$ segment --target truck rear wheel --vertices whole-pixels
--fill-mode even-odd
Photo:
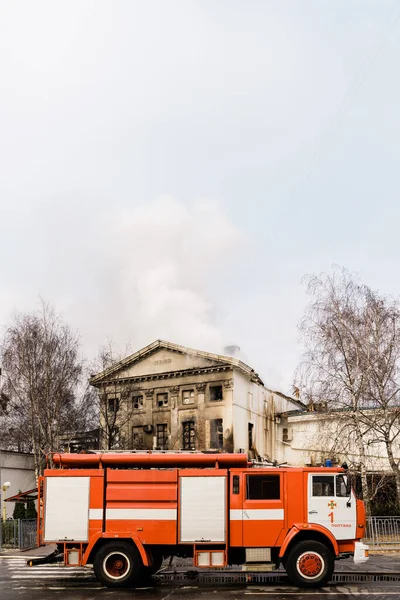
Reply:
[[[322,542],[304,540],[300,542],[291,550],[284,563],[286,571],[291,582],[298,586],[303,588],[320,587],[326,584],[331,578],[334,567],[334,559],[331,551]]]
[[[143,565],[138,551],[133,544],[125,541],[107,543],[100,548],[95,557],[93,564],[95,576],[99,582],[109,587],[124,587],[133,586]]]

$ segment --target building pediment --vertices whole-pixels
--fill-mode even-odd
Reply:
[[[121,380],[134,379],[138,377],[156,378],[164,373],[196,371],[207,371],[211,369],[228,369],[236,368],[247,374],[252,380],[262,384],[257,374],[245,364],[233,358],[197,350],[158,340],[148,346],[121,361],[99,374],[92,376],[90,383],[97,386],[116,379]]]

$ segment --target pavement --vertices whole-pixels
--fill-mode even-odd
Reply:
[[[53,553],[57,548],[56,544],[48,544],[35,548],[27,550],[22,550],[15,548],[3,548],[0,552],[0,557],[11,558],[26,558],[26,560],[45,557]]]
[[[351,571],[360,572],[395,572],[400,573],[400,547],[398,550],[378,551],[370,551],[370,558],[366,563],[360,564],[355,564],[352,558],[335,561],[335,572]],[[58,547],[54,544],[51,544],[28,550],[10,549],[3,549],[0,553],[0,558],[23,558],[27,560],[35,558],[41,558],[52,554]],[[176,567],[173,562],[172,568]],[[177,559],[181,562],[183,559]]]

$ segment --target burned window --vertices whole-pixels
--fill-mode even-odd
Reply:
[[[109,440],[111,443],[112,449],[118,449],[120,444],[120,431],[119,427],[115,426],[111,428],[110,433],[110,440]]]
[[[114,413],[118,412],[119,408],[119,398],[114,398],[108,398],[108,411],[110,412],[114,412]]]
[[[249,451],[253,449],[254,439],[253,441],[253,436],[254,424],[250,423],[248,423],[248,447]]]
[[[194,394],[194,389],[190,389],[192,390],[184,390],[182,393],[182,403],[185,404],[193,404],[195,399]]]
[[[210,421],[210,448],[221,449],[223,448],[223,419],[215,419]]]
[[[168,406],[168,393],[158,393],[157,396],[157,405],[159,408]]]
[[[187,421],[182,424],[183,434],[183,442],[182,446],[184,450],[196,450],[195,429],[195,425],[194,421]]]
[[[223,394],[222,385],[210,385],[209,390],[209,400],[212,401],[222,401],[223,399]]]
[[[276,500],[280,499],[280,475],[273,475],[248,475],[246,478],[246,498],[249,500]]]
[[[334,496],[334,475],[313,475],[312,480],[312,495],[316,497],[327,497]]]
[[[156,435],[156,443],[157,449],[164,450],[168,449],[168,437],[167,424],[157,424]]]
[[[132,397],[132,407],[134,410],[138,410],[143,409],[143,396],[141,395],[136,395]]]
[[[133,426],[132,429],[132,449],[138,450],[139,449],[143,449],[144,447],[144,437],[143,426]]]

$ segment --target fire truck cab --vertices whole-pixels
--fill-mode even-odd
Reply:
[[[39,537],[41,543],[56,543],[63,553],[65,566],[92,564],[98,581],[110,587],[135,586],[145,577],[156,572],[167,556],[191,557],[195,567],[213,569],[240,564],[244,570],[273,570],[282,563],[292,583],[301,587],[316,587],[324,585],[332,576],[335,559],[352,556],[356,562],[366,562],[369,548],[360,541],[365,534],[365,512],[363,502],[356,499],[348,483],[346,472],[340,468],[257,467],[249,465],[245,454],[180,454],[143,452],[126,454],[56,454],[52,458],[54,468],[45,470],[39,518]]]

